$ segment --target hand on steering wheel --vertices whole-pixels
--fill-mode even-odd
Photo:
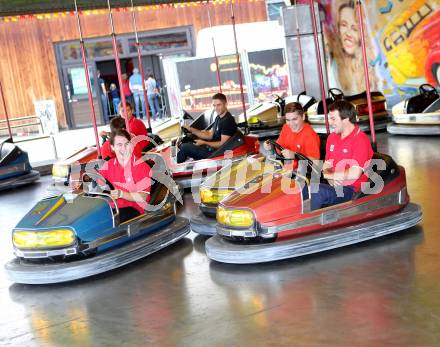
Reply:
[[[287,160],[294,160],[297,154],[298,153],[294,152],[295,154],[293,158],[288,158],[283,155],[283,151],[287,150],[286,149],[275,141],[273,140],[267,140],[267,144],[268,143],[272,145],[272,150],[275,155],[275,159],[283,162]]]
[[[112,183],[97,173],[91,172],[85,172],[82,176],[82,182],[91,182],[91,188],[100,187],[102,191],[102,193],[106,194],[110,194],[110,190],[104,189],[108,187],[111,191],[115,189]],[[103,184],[99,184],[101,183],[99,181],[104,182]],[[93,195],[93,192],[89,192],[92,193]]]

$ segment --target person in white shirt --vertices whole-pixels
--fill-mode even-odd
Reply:
[[[152,116],[154,120],[162,118],[161,111],[159,105],[158,94],[157,83],[152,74],[151,73],[146,81],[146,87],[147,93],[148,103],[150,107]]]

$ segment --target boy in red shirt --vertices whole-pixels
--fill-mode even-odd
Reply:
[[[150,167],[141,159],[136,158],[133,154],[130,134],[124,129],[119,129],[110,134],[110,139],[111,147],[116,156],[105,163],[99,171],[102,176],[115,187],[110,193],[113,199],[115,199],[119,210],[119,219],[121,223],[144,213],[145,208],[148,201],[151,184],[150,171]]]
[[[294,159],[295,152],[300,153],[312,159],[318,160],[320,156],[320,138],[311,126],[305,122],[305,115],[301,104],[295,102],[286,106],[285,110],[286,124],[283,125],[281,132],[277,141],[278,144],[285,148],[281,154],[287,159]],[[266,141],[263,146],[268,151],[272,149],[272,145]]]
[[[326,156],[323,168],[324,177],[328,180],[329,185],[325,184],[320,184],[316,193],[312,189],[311,198],[311,206],[312,210],[318,209],[325,205],[333,205],[351,200],[355,192],[359,191],[363,182],[368,182],[368,177],[363,173],[373,155],[373,151],[368,137],[355,125],[356,119],[356,110],[352,104],[343,100],[339,100],[329,106],[329,123],[334,133],[329,135],[326,146]]]

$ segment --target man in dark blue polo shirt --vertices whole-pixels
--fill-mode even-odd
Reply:
[[[227,109],[227,100],[225,95],[221,93],[217,93],[212,98],[213,102],[213,106],[217,114],[217,116],[213,125],[209,130],[199,130],[186,125],[182,126],[199,138],[192,143],[186,143],[182,144],[177,155],[177,162],[180,163],[184,162],[188,158],[193,158],[194,160],[198,160],[208,158],[215,150],[219,148],[232,136],[237,132],[237,126],[233,117]]]

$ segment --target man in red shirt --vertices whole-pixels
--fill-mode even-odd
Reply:
[[[113,199],[115,199],[119,212],[120,223],[126,221],[144,213],[146,205],[149,200],[149,195],[151,184],[151,171],[149,166],[141,159],[136,158],[133,154],[130,134],[124,129],[119,129],[110,134],[110,139],[111,147],[116,156],[105,163],[99,171],[102,176],[115,187],[110,193]]]
[[[294,102],[286,106],[285,110],[286,124],[283,125],[281,132],[277,141],[278,144],[285,148],[281,154],[287,159],[294,159],[295,152],[301,153],[313,160],[314,159],[318,160],[320,156],[320,138],[311,126],[305,122],[305,115],[301,104]],[[272,149],[272,145],[266,141],[263,146],[268,151]]]
[[[373,156],[373,151],[368,137],[355,125],[356,119],[356,110],[352,104],[343,100],[339,100],[329,106],[329,124],[334,132],[328,136],[326,147],[326,156],[323,168],[324,177],[328,180],[329,185],[325,184],[320,184],[316,193],[312,186],[311,201],[311,206],[312,210],[318,209],[325,205],[331,205],[340,203],[351,200],[355,192],[359,191],[363,182],[368,182],[368,177],[363,173]]]

